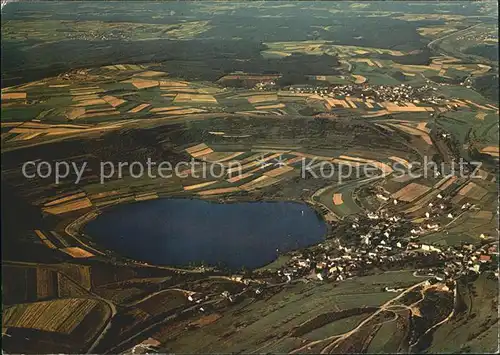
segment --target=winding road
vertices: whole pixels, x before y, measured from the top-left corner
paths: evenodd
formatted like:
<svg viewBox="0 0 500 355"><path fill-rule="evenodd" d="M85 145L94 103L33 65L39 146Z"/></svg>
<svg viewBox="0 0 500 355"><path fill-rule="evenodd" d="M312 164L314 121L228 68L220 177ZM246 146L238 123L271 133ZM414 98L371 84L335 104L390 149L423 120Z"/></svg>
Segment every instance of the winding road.
<svg viewBox="0 0 500 355"><path fill-rule="evenodd" d="M363 326L369 322L382 312L391 309L388 309L393 303L418 287L428 285L429 280L425 280L411 286L395 297L385 303L381 305L379 309L366 318L357 326L353 329L345 333L333 335L329 337L323 339L310 342L290 352L292 354L300 353L309 348L327 341L334 340L322 349L321 354L326 354L337 345L341 341L346 339L360 330Z"/></svg>

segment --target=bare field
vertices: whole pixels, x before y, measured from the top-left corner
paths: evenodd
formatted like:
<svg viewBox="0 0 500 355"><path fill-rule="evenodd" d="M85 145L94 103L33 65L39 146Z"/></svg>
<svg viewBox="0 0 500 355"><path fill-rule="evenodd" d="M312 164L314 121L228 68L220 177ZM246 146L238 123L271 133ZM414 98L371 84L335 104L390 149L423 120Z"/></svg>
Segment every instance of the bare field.
<svg viewBox="0 0 500 355"><path fill-rule="evenodd" d="M430 190L430 187L421 184L415 183L410 183L392 195L393 198L408 202L410 202L421 196Z"/></svg>

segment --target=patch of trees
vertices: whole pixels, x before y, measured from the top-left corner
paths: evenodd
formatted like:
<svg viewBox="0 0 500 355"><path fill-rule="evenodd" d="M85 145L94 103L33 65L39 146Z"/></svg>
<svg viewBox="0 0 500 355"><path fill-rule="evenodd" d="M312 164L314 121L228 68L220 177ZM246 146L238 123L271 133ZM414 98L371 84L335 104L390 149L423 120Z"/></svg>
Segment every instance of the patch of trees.
<svg viewBox="0 0 500 355"><path fill-rule="evenodd" d="M426 65L430 64L431 60L431 53L428 48L425 48L403 56L394 56L387 54L383 54L379 56L380 59L391 60L397 63L405 65Z"/></svg>
<svg viewBox="0 0 500 355"><path fill-rule="evenodd" d="M481 44L479 45L467 48L464 52L466 54L470 54L480 56L496 62L498 61L498 49L499 51L498 45L486 44Z"/></svg>
<svg viewBox="0 0 500 355"><path fill-rule="evenodd" d="M478 91L481 95L496 102L500 101L499 100L499 86L498 84L499 80L498 73L490 74L478 77L474 79L473 84L474 89Z"/></svg>

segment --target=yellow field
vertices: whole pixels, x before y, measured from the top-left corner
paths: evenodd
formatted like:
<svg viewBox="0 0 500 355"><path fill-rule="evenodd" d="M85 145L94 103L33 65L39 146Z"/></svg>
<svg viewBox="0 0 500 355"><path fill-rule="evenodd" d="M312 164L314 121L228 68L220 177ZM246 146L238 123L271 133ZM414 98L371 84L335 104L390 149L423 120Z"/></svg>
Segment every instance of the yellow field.
<svg viewBox="0 0 500 355"><path fill-rule="evenodd" d="M333 201L334 205L342 205L343 203L342 193L334 193L333 197Z"/></svg>
<svg viewBox="0 0 500 355"><path fill-rule="evenodd" d="M351 61L365 63L369 65L370 66L375 66L375 65L371 59L365 58L354 58L350 60L353 60Z"/></svg>
<svg viewBox="0 0 500 355"><path fill-rule="evenodd" d="M247 191L251 191L252 190L261 188L274 184L280 180L278 179L264 175L252 181L242 185L240 188Z"/></svg>
<svg viewBox="0 0 500 355"><path fill-rule="evenodd" d="M295 169L294 168L290 166L287 166L285 165L272 170L268 171L264 173L264 176L272 177L276 177L291 171Z"/></svg>
<svg viewBox="0 0 500 355"><path fill-rule="evenodd" d="M452 101L456 104L461 107L466 107L468 106L467 103L464 102L458 99L453 99L450 101Z"/></svg>
<svg viewBox="0 0 500 355"><path fill-rule="evenodd" d="M75 97L83 96L96 95L99 93L104 91L103 89L95 88L89 90L87 89L78 90L76 89L71 90L71 95Z"/></svg>
<svg viewBox="0 0 500 355"><path fill-rule="evenodd" d="M248 102L253 104L256 103L273 101L277 101L279 99L278 98L277 94L267 94L263 95L256 95L250 96L247 98Z"/></svg>
<svg viewBox="0 0 500 355"><path fill-rule="evenodd" d="M487 113L483 111L479 111L475 116L476 119L480 120L484 120L484 119L487 114Z"/></svg>
<svg viewBox="0 0 500 355"><path fill-rule="evenodd" d="M472 105L480 109L485 110L494 110L494 109L489 107L478 104L466 99L464 99L464 101L471 105Z"/></svg>
<svg viewBox="0 0 500 355"><path fill-rule="evenodd" d="M39 237L44 244L51 249L57 249L57 248L43 233L39 230L34 230L35 234Z"/></svg>
<svg viewBox="0 0 500 355"><path fill-rule="evenodd" d="M481 149L481 153L488 154L492 156L499 157L499 147L497 146L488 146Z"/></svg>
<svg viewBox="0 0 500 355"><path fill-rule="evenodd" d="M230 187L226 188L218 188L220 189L207 190L196 193L201 196L215 195L222 194L231 193L236 192L241 190L237 187Z"/></svg>
<svg viewBox="0 0 500 355"><path fill-rule="evenodd" d="M154 87L159 85L159 82L154 80L136 79L132 79L130 82L138 89L142 89L147 88Z"/></svg>
<svg viewBox="0 0 500 355"><path fill-rule="evenodd" d="M3 315L2 326L7 327L26 328L37 329L50 332L54 332L66 334L71 334L89 313L90 314L93 310L101 301L93 299L74 299L65 299L16 305L4 310Z"/></svg>
<svg viewBox="0 0 500 355"><path fill-rule="evenodd" d="M373 112L366 114L362 115L362 117L375 117L384 116L390 113L389 112L388 110L378 110L380 111ZM382 128L392 131L391 129L386 126L378 124L375 124Z"/></svg>
<svg viewBox="0 0 500 355"><path fill-rule="evenodd" d="M163 113L165 111L169 111L181 109L181 107L179 106L168 106L166 107L161 107L153 108L148 112L159 113Z"/></svg>
<svg viewBox="0 0 500 355"><path fill-rule="evenodd" d="M435 20L456 21L460 21L462 20L466 17L462 15L442 14L432 14L426 13L424 14L406 14L400 15L394 18L403 20L408 21L420 21Z"/></svg>
<svg viewBox="0 0 500 355"><path fill-rule="evenodd" d="M399 69L403 72L410 73L418 73L423 72L427 70L432 70L433 68L429 66L419 65L406 65L394 63L393 62L392 66ZM436 70L436 68L433 69Z"/></svg>
<svg viewBox="0 0 500 355"><path fill-rule="evenodd" d="M476 174L477 175L478 175L481 179L486 180L488 176L488 172L484 171L486 170L479 169Z"/></svg>
<svg viewBox="0 0 500 355"><path fill-rule="evenodd" d="M368 108L372 109L374 108L373 103L374 103L373 101L369 99L370 100L366 100L364 103Z"/></svg>
<svg viewBox="0 0 500 355"><path fill-rule="evenodd" d="M152 104L146 103L142 103L144 104L141 104L128 111L130 113L136 113L141 111L146 108L150 106Z"/></svg>
<svg viewBox="0 0 500 355"><path fill-rule="evenodd" d="M151 77L167 75L167 73L159 71L146 71L138 73L137 73L132 76L147 77Z"/></svg>
<svg viewBox="0 0 500 355"><path fill-rule="evenodd" d="M81 87L71 88L70 91L73 92L84 92L86 91L100 89L99 86L89 86L87 87Z"/></svg>
<svg viewBox="0 0 500 355"><path fill-rule="evenodd" d="M367 81L366 77L365 77L361 75L352 74L351 76L355 79L355 83L357 84L361 84L366 82Z"/></svg>
<svg viewBox="0 0 500 355"><path fill-rule="evenodd" d="M421 106L417 106L411 103L407 103L405 106L399 105L397 105L391 102L384 102L383 105L388 111L393 112L424 112L433 111L432 107Z"/></svg>
<svg viewBox="0 0 500 355"><path fill-rule="evenodd" d="M262 165L257 162L253 162L255 163L249 163L244 166L242 170L244 170L248 168L249 167L253 167L253 169L247 171L247 173L253 174L256 173L263 171L261 170L272 165L274 164L269 162L264 162Z"/></svg>
<svg viewBox="0 0 500 355"><path fill-rule="evenodd" d="M351 108L357 108L356 104L348 97L347 96L345 100Z"/></svg>
<svg viewBox="0 0 500 355"><path fill-rule="evenodd" d="M235 171L244 171L253 167L258 166L258 168L252 171L248 171L246 172L251 172L256 171L260 169L260 165L259 167L260 162L258 161L251 161L244 164L237 166L232 167L228 169L227 168L227 173L231 174Z"/></svg>
<svg viewBox="0 0 500 355"><path fill-rule="evenodd" d="M369 162L371 163L369 164L372 165L376 167L380 170L385 174L391 174L393 171L393 169L388 165L384 163L376 161Z"/></svg>
<svg viewBox="0 0 500 355"><path fill-rule="evenodd" d="M343 160L350 160L360 162L366 163L373 162L373 160L356 157L353 157L345 155L340 155L339 158Z"/></svg>
<svg viewBox="0 0 500 355"><path fill-rule="evenodd" d="M333 108L337 106L341 106L345 108L350 108L350 106L346 101L337 99L329 98L325 98L325 100L329 109Z"/></svg>
<svg viewBox="0 0 500 355"><path fill-rule="evenodd" d="M45 204L44 206L51 206L62 203L79 198L85 197L87 193L83 192L79 192L81 193L78 193L67 196L53 200Z"/></svg>
<svg viewBox="0 0 500 355"><path fill-rule="evenodd" d="M408 213L413 213L423 208L431 201L436 198L436 196L441 192L438 190L433 190L428 193L423 197L418 200L418 202L403 210L403 213L410 214Z"/></svg>
<svg viewBox="0 0 500 355"><path fill-rule="evenodd" d="M270 105L256 106L255 108L258 110L274 109L285 108L286 106L286 105L282 103L278 103L280 104Z"/></svg>
<svg viewBox="0 0 500 355"><path fill-rule="evenodd" d="M87 197L79 199L70 201L70 202L60 204L53 206L44 207L41 209L45 212L52 214L60 214L77 210L91 207L92 205L91 201L87 198Z"/></svg>
<svg viewBox="0 0 500 355"><path fill-rule="evenodd" d="M188 82L184 81L169 81L161 80L159 81L160 89L166 88L177 87L186 87L190 84Z"/></svg>
<svg viewBox="0 0 500 355"><path fill-rule="evenodd" d="M429 192L430 187L416 183L410 183L392 195L393 198L408 202L410 202L421 196L427 192L428 190Z"/></svg>
<svg viewBox="0 0 500 355"><path fill-rule="evenodd" d="M207 94L201 92L200 93L201 89L187 88L179 88L174 87L170 88L162 88L161 90L167 91L166 92L166 93L161 95L161 96L166 97L174 97L174 98L179 94L189 94L193 95L202 94ZM186 99L185 101L189 102L195 100Z"/></svg>
<svg viewBox="0 0 500 355"><path fill-rule="evenodd" d="M390 156L389 159L399 163L405 167L408 168L410 167L410 163L406 160L402 158L394 156Z"/></svg>
<svg viewBox="0 0 500 355"><path fill-rule="evenodd" d="M68 278L75 281L77 283L87 290L91 290L91 267L86 265L66 264L59 264L58 267L63 274Z"/></svg>
<svg viewBox="0 0 500 355"><path fill-rule="evenodd" d="M492 211L483 210L478 212L471 218L479 219L490 220L494 217L492 216L494 216Z"/></svg>
<svg viewBox="0 0 500 355"><path fill-rule="evenodd" d="M117 115L121 113L118 111L105 111L103 112L98 112L90 113L86 113L78 117L79 118L83 118L100 117L104 116Z"/></svg>
<svg viewBox="0 0 500 355"><path fill-rule="evenodd" d="M435 188L437 188L443 191L453 184L458 178L456 176L452 176L441 184L438 185L440 186L435 186Z"/></svg>
<svg viewBox="0 0 500 355"><path fill-rule="evenodd" d="M27 94L24 92L11 92L7 93L3 93L1 96L1 98L6 100L17 99L25 99L27 98Z"/></svg>
<svg viewBox="0 0 500 355"><path fill-rule="evenodd" d="M158 194L153 192L151 193L147 193L139 194L135 195L135 201L144 201L158 198L160 196L156 195Z"/></svg>
<svg viewBox="0 0 500 355"><path fill-rule="evenodd" d="M163 112L163 114L168 115L181 115L197 113L201 113L206 112L205 110L196 108L188 108L184 109L174 110L171 111Z"/></svg>
<svg viewBox="0 0 500 355"><path fill-rule="evenodd" d="M232 160L240 155L244 154L244 152L215 152L208 154L203 158L207 161L212 162L219 162L217 163L227 162Z"/></svg>
<svg viewBox="0 0 500 355"><path fill-rule="evenodd" d="M76 107L80 107L96 105L106 104L107 102L104 100L100 98L98 99L93 99L80 101L78 104L75 104L72 106Z"/></svg>
<svg viewBox="0 0 500 355"><path fill-rule="evenodd" d="M394 124L390 123L388 124L403 131L409 134L416 136L420 136L427 144L432 145L432 141L430 137L427 133L415 128L401 124Z"/></svg>
<svg viewBox="0 0 500 355"><path fill-rule="evenodd" d="M445 34L445 33L454 31L454 29L449 27L443 26L436 26L434 27L422 27L417 29L418 32L423 36L435 36L441 34Z"/></svg>
<svg viewBox="0 0 500 355"><path fill-rule="evenodd" d="M212 185L218 182L217 180L213 181L205 182L202 183L186 186L183 187L184 191L188 191L202 188L208 186Z"/></svg>
<svg viewBox="0 0 500 355"><path fill-rule="evenodd" d="M200 318L188 324L191 326L202 327L206 325L208 325L215 322L223 316L217 313L213 313L213 314L208 315L200 317Z"/></svg>
<svg viewBox="0 0 500 355"><path fill-rule="evenodd" d="M32 139L43 134L42 132L38 132L36 133L29 133L19 134L14 137L13 136L10 140L9 138L9 142L18 141L22 141ZM9 134L8 132L7 134Z"/></svg>
<svg viewBox="0 0 500 355"><path fill-rule="evenodd" d="M290 166L290 165L294 164L303 160L303 157L297 156L296 157L286 160L286 164Z"/></svg>
<svg viewBox="0 0 500 355"><path fill-rule="evenodd" d="M354 166L360 166L363 164L368 164L374 166L379 169L385 174L389 174L392 173L393 169L388 165L372 159L367 159L356 157L352 157L344 155L340 155L339 158L341 159L334 159L334 162L341 164L344 164Z"/></svg>
<svg viewBox="0 0 500 355"><path fill-rule="evenodd" d="M416 128L422 131L424 131L428 133L430 132L430 130L427 126L427 122L420 122L418 123Z"/></svg>
<svg viewBox="0 0 500 355"><path fill-rule="evenodd" d="M114 110L116 109L112 107L106 107L106 108L88 109L85 110L85 113L94 113L111 112L119 112Z"/></svg>
<svg viewBox="0 0 500 355"><path fill-rule="evenodd" d="M214 135L221 136L225 135L225 132L223 131L210 131L207 133Z"/></svg>
<svg viewBox="0 0 500 355"><path fill-rule="evenodd" d="M333 157L323 156L306 153L300 152L293 151L295 152L290 153L298 157L316 159L330 161L334 161Z"/></svg>
<svg viewBox="0 0 500 355"><path fill-rule="evenodd" d="M208 147L205 143L201 143L194 146L188 147L190 148L185 149L186 152L190 154L194 152L202 150L208 148Z"/></svg>
<svg viewBox="0 0 500 355"><path fill-rule="evenodd" d="M114 107L117 107L126 102L127 101L116 97L110 96L104 96L103 99L109 104Z"/></svg>
<svg viewBox="0 0 500 355"><path fill-rule="evenodd" d="M201 157L205 155L207 155L214 152L213 149L209 148L207 148L205 149L191 153L191 156L195 158L197 158Z"/></svg>
<svg viewBox="0 0 500 355"><path fill-rule="evenodd" d="M99 95L95 94L91 94L89 95L75 96L71 99L74 101L78 102L95 99L99 99L100 98Z"/></svg>
<svg viewBox="0 0 500 355"><path fill-rule="evenodd" d="M139 65L131 64L122 64L118 65L115 65L102 67L109 70L139 70L143 69L143 66Z"/></svg>
<svg viewBox="0 0 500 355"><path fill-rule="evenodd" d="M37 267L36 270L37 299L42 299L55 296L55 288L53 287L54 283L54 273L52 270L41 267Z"/></svg>
<svg viewBox="0 0 500 355"><path fill-rule="evenodd" d="M474 199L479 200L487 194L487 190L480 186L472 182L470 182L465 186L459 190L458 194L464 196Z"/></svg>
<svg viewBox="0 0 500 355"><path fill-rule="evenodd" d="M68 248L64 248L60 249L60 250L74 258L87 258L92 257L95 255L81 248L77 247L66 247Z"/></svg>
<svg viewBox="0 0 500 355"><path fill-rule="evenodd" d="M234 183L247 178L253 175L253 174L249 172L249 173L240 174L236 176L230 178L225 181L227 181L231 183Z"/></svg>
<svg viewBox="0 0 500 355"><path fill-rule="evenodd" d="M291 55L291 53L280 51L270 50L266 50L261 53L265 53L277 55L282 57L286 57Z"/></svg>
<svg viewBox="0 0 500 355"><path fill-rule="evenodd" d="M11 129L8 133L44 133L48 134L61 133L72 132L70 133L77 132L81 132L82 130L77 128L86 128L85 126L69 125L58 125L42 124L38 124L35 122L27 122ZM68 128L69 127L74 127L74 129Z"/></svg>
<svg viewBox="0 0 500 355"><path fill-rule="evenodd" d="M179 94L175 97L174 102L189 102L208 103L217 103L217 101L214 96L207 94L192 94L182 93L184 94Z"/></svg>

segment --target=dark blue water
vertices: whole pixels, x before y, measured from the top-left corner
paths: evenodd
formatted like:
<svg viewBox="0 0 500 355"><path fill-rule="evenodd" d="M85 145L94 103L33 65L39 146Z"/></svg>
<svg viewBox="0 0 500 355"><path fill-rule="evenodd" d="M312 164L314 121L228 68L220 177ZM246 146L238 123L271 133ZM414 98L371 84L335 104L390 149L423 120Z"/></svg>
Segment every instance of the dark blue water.
<svg viewBox="0 0 500 355"><path fill-rule="evenodd" d="M235 270L243 268L251 269L259 267L271 262L281 253L318 243L322 240L326 232L326 226L310 207L302 203L284 202L249 202L222 204L199 200L177 199L160 199L118 206L106 211L86 226L85 231L98 243L125 256L150 263L177 266L199 265L222 266Z"/></svg>

